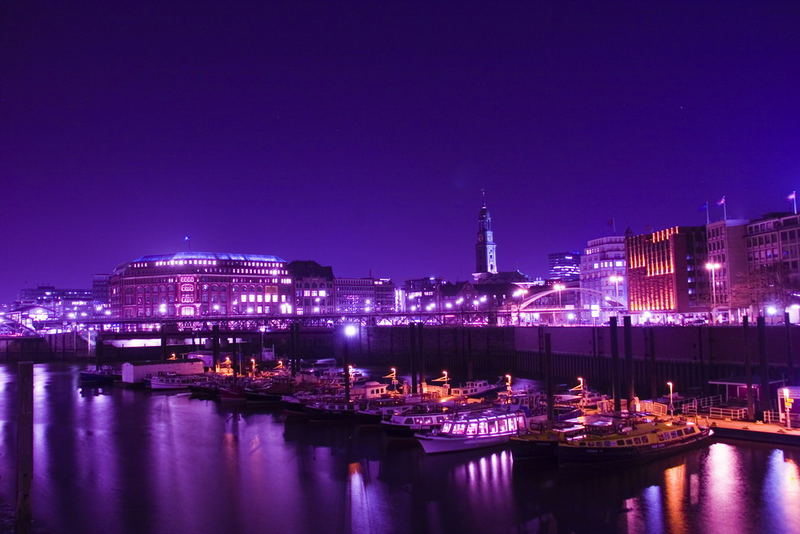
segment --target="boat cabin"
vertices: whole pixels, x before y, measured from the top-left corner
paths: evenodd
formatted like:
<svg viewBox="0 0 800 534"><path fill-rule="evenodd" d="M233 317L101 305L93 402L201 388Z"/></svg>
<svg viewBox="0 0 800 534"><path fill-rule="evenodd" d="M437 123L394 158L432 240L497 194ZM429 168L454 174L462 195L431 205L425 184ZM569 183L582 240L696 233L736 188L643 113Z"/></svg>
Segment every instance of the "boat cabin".
<svg viewBox="0 0 800 534"><path fill-rule="evenodd" d="M522 413L510 412L512 413L492 414L484 414L479 416L453 420L444 422L439 433L456 436L478 437L491 436L516 435L520 429L526 429L525 417Z"/></svg>

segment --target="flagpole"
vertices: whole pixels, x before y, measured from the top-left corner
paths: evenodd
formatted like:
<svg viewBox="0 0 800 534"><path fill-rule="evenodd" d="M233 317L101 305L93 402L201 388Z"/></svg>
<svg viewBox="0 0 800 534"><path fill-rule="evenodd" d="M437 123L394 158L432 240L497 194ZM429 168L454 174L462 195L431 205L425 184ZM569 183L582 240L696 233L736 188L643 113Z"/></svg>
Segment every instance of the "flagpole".
<svg viewBox="0 0 800 534"><path fill-rule="evenodd" d="M707 221L707 225L711 224L710 223L710 203L707 199L705 206L706 216Z"/></svg>
<svg viewBox="0 0 800 534"><path fill-rule="evenodd" d="M796 191L793 191L792 197L793 203L793 210L795 215L797 215L797 201L796 196L797 198Z"/></svg>
<svg viewBox="0 0 800 534"><path fill-rule="evenodd" d="M727 202L726 200L723 204L723 219L726 220L727 220Z"/></svg>

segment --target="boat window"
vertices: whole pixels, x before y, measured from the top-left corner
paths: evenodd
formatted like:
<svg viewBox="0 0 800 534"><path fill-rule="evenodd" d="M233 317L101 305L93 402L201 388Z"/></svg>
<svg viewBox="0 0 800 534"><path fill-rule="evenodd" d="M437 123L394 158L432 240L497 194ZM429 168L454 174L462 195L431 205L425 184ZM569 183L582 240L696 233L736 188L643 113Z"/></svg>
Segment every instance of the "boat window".
<svg viewBox="0 0 800 534"><path fill-rule="evenodd" d="M694 432L694 427L689 427L685 429L685 434L690 434Z"/></svg>
<svg viewBox="0 0 800 534"><path fill-rule="evenodd" d="M624 440L617 440L616 443L619 446L624 446L625 443Z"/></svg>
<svg viewBox="0 0 800 534"><path fill-rule="evenodd" d="M433 418L431 417L425 417L422 424L429 425L433 424Z"/></svg>
<svg viewBox="0 0 800 534"><path fill-rule="evenodd" d="M678 431L672 431L671 433L671 437L674 438L678 436Z"/></svg>
<svg viewBox="0 0 800 534"><path fill-rule="evenodd" d="M613 445L614 444L610 441L606 441L603 443L605 447L609 447Z"/></svg>
<svg viewBox="0 0 800 534"><path fill-rule="evenodd" d="M406 418L404 424L405 424L409 425L414 423L413 418Z"/></svg>
<svg viewBox="0 0 800 534"><path fill-rule="evenodd" d="M441 429L443 433L449 433L452 427L452 423L447 423L447 422L442 425L442 429Z"/></svg>
<svg viewBox="0 0 800 534"><path fill-rule="evenodd" d="M508 430L512 432L517 430L517 422L515 418L511 418L507 420L508 428Z"/></svg>
<svg viewBox="0 0 800 534"><path fill-rule="evenodd" d="M502 419L498 421L499 431L500 432L507 432L508 430L507 420L506 419Z"/></svg>
<svg viewBox="0 0 800 534"><path fill-rule="evenodd" d="M518 428L524 428L525 426L525 416L521 414L518 416L517 423L518 421Z"/></svg>
<svg viewBox="0 0 800 534"><path fill-rule="evenodd" d="M488 422L489 433L492 434L496 434L498 431L497 422L496 420L492 420Z"/></svg>
<svg viewBox="0 0 800 534"><path fill-rule="evenodd" d="M665 439L666 434L658 434L658 437L659 441L664 441Z"/></svg>
<svg viewBox="0 0 800 534"><path fill-rule="evenodd" d="M454 424L452 432L454 434L463 434L465 431L465 424L461 423L456 423L458 424Z"/></svg>
<svg viewBox="0 0 800 534"><path fill-rule="evenodd" d="M479 434L484 435L488 434L488 426L487 422L484 421L479 423Z"/></svg>
<svg viewBox="0 0 800 534"><path fill-rule="evenodd" d="M634 439L633 437L634 443L635 445L641 444L641 441L639 437L635 437Z"/></svg>
<svg viewBox="0 0 800 534"><path fill-rule="evenodd" d="M580 446L582 447L586 446L586 443L584 442L580 442L579 445Z"/></svg>
<svg viewBox="0 0 800 534"><path fill-rule="evenodd" d="M477 423L471 423L467 426L466 433L468 435L475 435L477 432Z"/></svg>
<svg viewBox="0 0 800 534"><path fill-rule="evenodd" d="M633 440L631 439L627 439L626 442L627 445L631 445L633 444Z"/></svg>

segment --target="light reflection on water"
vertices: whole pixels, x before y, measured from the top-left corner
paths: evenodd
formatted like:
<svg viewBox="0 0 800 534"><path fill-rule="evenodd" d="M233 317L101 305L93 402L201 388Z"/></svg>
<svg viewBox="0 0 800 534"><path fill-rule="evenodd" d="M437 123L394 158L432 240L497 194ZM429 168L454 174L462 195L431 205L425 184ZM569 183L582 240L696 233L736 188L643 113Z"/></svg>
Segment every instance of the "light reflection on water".
<svg viewBox="0 0 800 534"><path fill-rule="evenodd" d="M277 412L240 412L182 395L167 395L111 388L101 392L77 389L77 368L37 365L34 376L35 442L34 514L42 532L70 532L79 524L81 532L161 533L204 532L356 533L361 532L573 532L680 533L703 532L800 532L800 517L795 508L800 499L800 451L759 445L716 443L708 447L645 465L605 469L566 469L539 462L515 461L509 450L493 450L425 457L414 443L386 439L379 429L336 423L324 424L286 418ZM14 367L0 366L0 426L3 446L0 456L0 503L7 508L14 498L14 417L16 389Z"/></svg>

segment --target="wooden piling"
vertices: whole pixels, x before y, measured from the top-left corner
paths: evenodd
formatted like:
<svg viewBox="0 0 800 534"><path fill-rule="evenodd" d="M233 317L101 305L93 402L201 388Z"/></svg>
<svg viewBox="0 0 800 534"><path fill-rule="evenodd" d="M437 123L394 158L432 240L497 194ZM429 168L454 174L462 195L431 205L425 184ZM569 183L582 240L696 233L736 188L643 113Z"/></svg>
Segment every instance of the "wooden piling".
<svg viewBox="0 0 800 534"><path fill-rule="evenodd" d="M752 367L751 354L748 337L749 328L749 318L745 315L742 319L743 344L745 360L744 362L746 386L747 415L749 420L755 420L755 411L752 378Z"/></svg>
<svg viewBox="0 0 800 534"><path fill-rule="evenodd" d="M759 360L760 360L760 376L759 409L762 413L770 409L769 388L769 371L767 355L766 338L766 326L764 317L760 316L757 320Z"/></svg>
<svg viewBox="0 0 800 534"><path fill-rule="evenodd" d="M220 333L219 324L212 325L212 349L213 367L215 371L219 361L220 353Z"/></svg>
<svg viewBox="0 0 800 534"><path fill-rule="evenodd" d="M33 475L33 362L29 361L18 362L18 369L17 446L17 495L15 525L15 534L30 534L32 530L31 486Z"/></svg>
<svg viewBox="0 0 800 534"><path fill-rule="evenodd" d="M614 408L615 412L621 412L621 388L619 382L620 377L619 362L618 331L618 321L617 317L611 317L609 321L610 335L610 347L612 359L612 367L611 371L612 381L612 394L614 401Z"/></svg>
<svg viewBox="0 0 800 534"><path fill-rule="evenodd" d="M343 336L343 354L342 361L343 359L344 381L344 385L345 399L349 404L350 398L350 384L349 361L349 345L347 336Z"/></svg>
<svg viewBox="0 0 800 534"><path fill-rule="evenodd" d="M786 350L786 356L788 371L789 383L793 385L796 379L795 374L793 353L792 350L791 327L790 317L788 312L784 312L784 319L785 340Z"/></svg>
<svg viewBox="0 0 800 534"><path fill-rule="evenodd" d="M165 329L163 323L160 327L160 340L161 352L162 360L167 360L169 356L168 354L167 337ZM194 338L192 341L194 342Z"/></svg>
<svg viewBox="0 0 800 534"><path fill-rule="evenodd" d="M630 315L623 316L623 327L625 363L626 381L626 390L629 410L632 410L633 403L635 395L634 370L632 340L632 325Z"/></svg>
<svg viewBox="0 0 800 534"><path fill-rule="evenodd" d="M552 424L554 420L553 374L552 369L552 358L551 335L552 334L548 333L544 335L544 360L543 364L545 371L545 386L547 398L547 417L548 423Z"/></svg>
<svg viewBox="0 0 800 534"><path fill-rule="evenodd" d="M409 368L411 379L412 393L417 394L418 390L416 358L417 343L416 340L417 330L415 322L414 323L409 324Z"/></svg>

